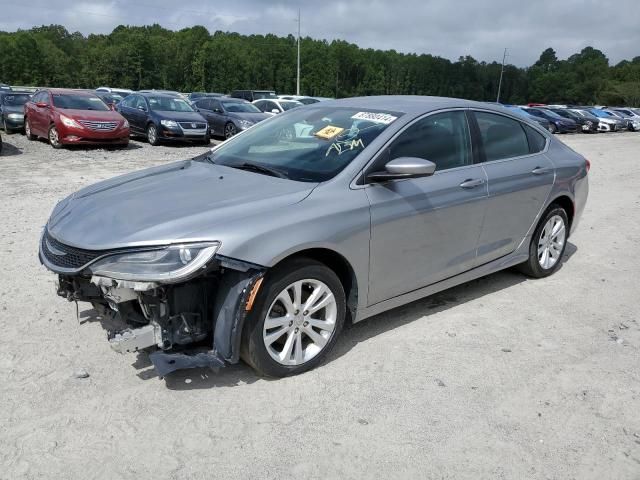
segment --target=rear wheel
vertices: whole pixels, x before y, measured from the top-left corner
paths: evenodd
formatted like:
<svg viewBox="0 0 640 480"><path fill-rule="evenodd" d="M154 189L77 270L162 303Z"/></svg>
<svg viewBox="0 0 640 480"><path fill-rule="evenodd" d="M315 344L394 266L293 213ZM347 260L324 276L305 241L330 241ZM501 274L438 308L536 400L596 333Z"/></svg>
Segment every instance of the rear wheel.
<svg viewBox="0 0 640 480"><path fill-rule="evenodd" d="M55 125L51 125L49 129L48 136L49 142L54 149L60 149L62 146L61 142L60 144L60 139L59 134Z"/></svg>
<svg viewBox="0 0 640 480"><path fill-rule="evenodd" d="M156 126L153 124L149 124L147 128L147 137L149 144L153 146L157 146L159 143L158 135Z"/></svg>
<svg viewBox="0 0 640 480"><path fill-rule="evenodd" d="M247 320L243 334L242 358L260 373L267 376L280 377L298 374L314 368L325 358L335 344L343 326L346 312L346 303L344 290L340 281L334 272L323 264L310 259L296 259L279 266L267 274L253 309Z"/></svg>
<svg viewBox="0 0 640 480"><path fill-rule="evenodd" d="M520 265L520 270L527 275L536 278L542 278L552 274L561 266L561 259L566 247L569 226L568 217L566 211L558 205L554 204L547 211L543 216L535 230L530 244L529 253L529 258L526 263Z"/></svg>
<svg viewBox="0 0 640 480"><path fill-rule="evenodd" d="M32 141L36 139L36 135L33 135L32 132L29 118L25 118L25 134L28 140Z"/></svg>

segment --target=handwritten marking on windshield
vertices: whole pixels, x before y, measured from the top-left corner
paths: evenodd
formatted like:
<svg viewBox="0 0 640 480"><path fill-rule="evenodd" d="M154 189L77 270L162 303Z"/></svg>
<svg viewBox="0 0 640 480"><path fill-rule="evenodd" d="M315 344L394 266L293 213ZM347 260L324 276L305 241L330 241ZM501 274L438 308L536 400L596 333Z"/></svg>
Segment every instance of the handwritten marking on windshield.
<svg viewBox="0 0 640 480"><path fill-rule="evenodd" d="M338 141L334 142L327 150L325 157L329 155L334 149L339 156L347 151L351 151L359 147L365 148L364 142L360 139L351 139L353 140Z"/></svg>

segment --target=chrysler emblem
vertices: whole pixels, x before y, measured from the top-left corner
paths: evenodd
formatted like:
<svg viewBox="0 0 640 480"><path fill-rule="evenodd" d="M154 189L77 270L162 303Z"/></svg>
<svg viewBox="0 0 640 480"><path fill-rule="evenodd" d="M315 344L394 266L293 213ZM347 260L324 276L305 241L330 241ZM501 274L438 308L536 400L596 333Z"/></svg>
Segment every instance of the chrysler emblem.
<svg viewBox="0 0 640 480"><path fill-rule="evenodd" d="M56 256L65 256L66 252L60 250L52 246L48 239L45 239L45 243L47 248L49 252Z"/></svg>

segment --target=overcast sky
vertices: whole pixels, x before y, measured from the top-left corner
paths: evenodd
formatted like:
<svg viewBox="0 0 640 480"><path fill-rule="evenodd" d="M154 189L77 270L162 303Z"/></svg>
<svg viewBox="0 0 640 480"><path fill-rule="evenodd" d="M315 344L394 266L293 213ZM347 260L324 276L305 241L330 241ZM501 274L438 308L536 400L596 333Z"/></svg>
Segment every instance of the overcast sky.
<svg viewBox="0 0 640 480"><path fill-rule="evenodd" d="M603 51L612 64L640 55L640 0L618 0L611 2L599 0L453 0L348 0L283 1L237 0L228 1L166 0L98 0L94 1L52 0L31 0L28 7L20 7L15 0L0 0L0 30L13 31L43 24L62 24L69 30L85 33L110 33L118 24L143 25L155 23L174 30L195 25L203 25L213 32L217 30L234 31L244 34L296 34L298 6L302 15L302 35L320 39L343 39L365 48L394 49L403 52L430 53L454 60L468 54L481 61L501 61L503 49L508 46L508 62L523 67L534 62L545 48L552 46L562 59L590 45Z"/></svg>

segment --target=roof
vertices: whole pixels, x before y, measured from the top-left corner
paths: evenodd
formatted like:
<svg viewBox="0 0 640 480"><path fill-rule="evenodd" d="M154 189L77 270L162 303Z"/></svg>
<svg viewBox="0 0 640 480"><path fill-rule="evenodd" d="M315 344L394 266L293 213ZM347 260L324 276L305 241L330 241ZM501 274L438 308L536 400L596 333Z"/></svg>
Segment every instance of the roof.
<svg viewBox="0 0 640 480"><path fill-rule="evenodd" d="M95 92L91 90L82 89L60 88L44 88L41 90L45 90L50 92L53 94L64 94L87 95L95 96Z"/></svg>
<svg viewBox="0 0 640 480"><path fill-rule="evenodd" d="M383 110L417 114L447 108L479 108L504 112L501 106L493 105L486 103L467 100L456 98L425 96L397 95L391 95L387 96L378 96L358 97L335 100L323 101L319 106L326 107L334 105L344 107L351 107Z"/></svg>

